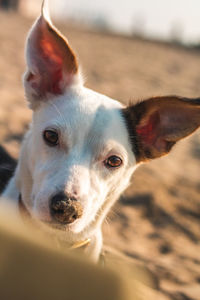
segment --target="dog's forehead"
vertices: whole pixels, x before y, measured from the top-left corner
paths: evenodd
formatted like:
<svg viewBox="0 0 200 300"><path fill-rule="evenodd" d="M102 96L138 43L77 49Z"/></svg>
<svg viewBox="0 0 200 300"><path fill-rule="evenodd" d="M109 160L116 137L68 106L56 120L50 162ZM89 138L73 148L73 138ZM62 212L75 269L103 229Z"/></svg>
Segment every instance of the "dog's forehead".
<svg viewBox="0 0 200 300"><path fill-rule="evenodd" d="M44 104L36 115L36 119L34 123L36 124L40 123L41 130L47 127L55 127L67 132L68 138L79 140L83 139L88 141L95 140L101 142L103 142L109 139L124 145L125 147L128 146L128 135L124 121L121 113L122 105L121 103L108 97L95 92L86 88L80 87L81 88L72 89L66 93L66 94Z"/></svg>

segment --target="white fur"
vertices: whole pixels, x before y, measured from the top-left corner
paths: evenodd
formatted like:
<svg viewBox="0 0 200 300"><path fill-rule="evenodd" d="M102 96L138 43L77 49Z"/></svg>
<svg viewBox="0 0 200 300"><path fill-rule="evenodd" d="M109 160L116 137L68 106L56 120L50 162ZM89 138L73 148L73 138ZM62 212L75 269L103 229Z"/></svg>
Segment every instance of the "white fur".
<svg viewBox="0 0 200 300"><path fill-rule="evenodd" d="M37 99L37 94L28 79L30 72L34 75L36 84L41 80L38 70L40 64L35 64L38 53L34 45L37 32L45 24L45 20L42 16L34 25L27 40L27 65L28 69L24 79L25 89L28 101L33 110L32 122L23 142L16 172L5 191L3 196L14 200L17 205L20 193L26 207L33 217L49 232L53 231L63 240L71 244L91 237L91 243L86 249L89 256L94 260L98 259L102 246L101 227L104 219L111 207L129 183L132 174L136 167L136 162L132 151L126 126L121 113L122 106L119 102L97 93L84 87L81 80L73 80L70 86L67 86L64 94L58 96L52 95L47 95L47 99ZM64 190L67 194L74 195L83 206L83 216L71 224L57 227L53 226L49 206L51 197L59 190ZM56 129L59 133L61 144L57 147L48 147L43 140L43 133L45 129ZM112 155L118 155L124 163L117 169L107 169L104 163L107 158ZM80 71L77 76L80 78Z"/></svg>
<svg viewBox="0 0 200 300"><path fill-rule="evenodd" d="M135 159L129 141L127 130L123 119L120 113L122 105L118 102L100 94L94 92L81 86L77 86L68 90L66 94L58 97L54 100L43 103L40 106L33 114L33 121L23 143L17 169L14 177L5 192L4 196L13 198L13 193L17 202L19 193L21 193L27 208L36 217L44 222L51 222L51 218L49 210L49 201L52 195L58 190L64 189L68 194L76 194L78 198L83 206L83 216L67 227L63 226L63 234L68 242L73 242L83 239L87 237L100 236L101 226L104 219L109 210L115 201L126 187L135 168ZM46 128L58 128L63 145L59 148L48 147L43 141L42 134ZM103 162L109 155L119 155L123 161L123 165L118 169L112 170L105 167ZM101 243L97 248L98 240L93 247L95 251L90 255L97 260L101 247Z"/></svg>

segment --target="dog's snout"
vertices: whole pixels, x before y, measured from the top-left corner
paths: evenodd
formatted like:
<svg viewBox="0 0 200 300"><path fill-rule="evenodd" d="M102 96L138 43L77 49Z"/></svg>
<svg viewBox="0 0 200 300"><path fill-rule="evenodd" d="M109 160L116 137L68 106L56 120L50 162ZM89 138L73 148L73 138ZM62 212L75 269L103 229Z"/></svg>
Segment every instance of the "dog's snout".
<svg viewBox="0 0 200 300"><path fill-rule="evenodd" d="M81 203L77 201L77 199L68 196L62 192L59 193L53 196L50 202L50 208L51 214L53 219L58 222L64 224L69 224L74 222L74 221L82 216L83 211Z"/></svg>

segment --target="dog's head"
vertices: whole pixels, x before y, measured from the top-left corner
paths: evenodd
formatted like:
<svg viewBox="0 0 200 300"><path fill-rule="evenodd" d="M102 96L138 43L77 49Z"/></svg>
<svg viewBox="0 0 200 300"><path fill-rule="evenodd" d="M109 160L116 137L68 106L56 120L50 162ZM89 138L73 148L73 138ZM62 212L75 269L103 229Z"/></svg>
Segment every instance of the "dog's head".
<svg viewBox="0 0 200 300"><path fill-rule="evenodd" d="M58 224L69 229L73 232L80 232L89 227L100 224L110 207L119 195L127 186L134 170L140 162L161 156L169 152L172 147L177 141L193 132L200 124L200 99L192 101L184 98L172 97L153 98L125 108L120 103L105 96L94 92L84 87L77 59L67 40L54 27L43 9L42 14L32 28L28 37L26 50L27 60L27 71L24 77L24 84L27 99L33 111L33 121L21 152L21 167L24 179L20 182L23 200L30 211L43 221L52 224Z"/></svg>

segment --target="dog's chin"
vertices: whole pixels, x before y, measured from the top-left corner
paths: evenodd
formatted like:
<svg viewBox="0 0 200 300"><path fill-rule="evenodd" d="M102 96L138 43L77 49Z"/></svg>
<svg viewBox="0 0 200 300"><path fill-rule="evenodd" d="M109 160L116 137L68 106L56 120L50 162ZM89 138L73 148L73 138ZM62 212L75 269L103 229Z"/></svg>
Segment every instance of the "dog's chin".
<svg viewBox="0 0 200 300"><path fill-rule="evenodd" d="M73 234L81 232L84 228L83 229L79 221L79 220L76 221L70 224L64 224L52 221L42 221L42 222L44 225L45 226L51 230L54 230L69 233Z"/></svg>
<svg viewBox="0 0 200 300"><path fill-rule="evenodd" d="M63 223L54 221L49 214L41 212L41 209L38 213L38 211L34 212L33 211L29 213L31 217L33 225L34 224L43 227L47 230L49 229L49 231L54 230L65 232L72 232L77 233L81 231L82 231L83 223L81 219L76 220L72 223Z"/></svg>
<svg viewBox="0 0 200 300"><path fill-rule="evenodd" d="M53 229L63 231L68 231L69 229L69 224L62 224L54 222L44 222L47 226Z"/></svg>
<svg viewBox="0 0 200 300"><path fill-rule="evenodd" d="M35 223L37 223L39 227L44 228L44 230L49 232L53 231L58 233L60 232L71 235L72 234L76 235L79 234L85 230L86 226L84 221L83 218L80 218L76 220L72 223L65 223L57 222L51 218L52 217L48 214L37 213L33 213L32 211L31 216L33 221L33 225Z"/></svg>

